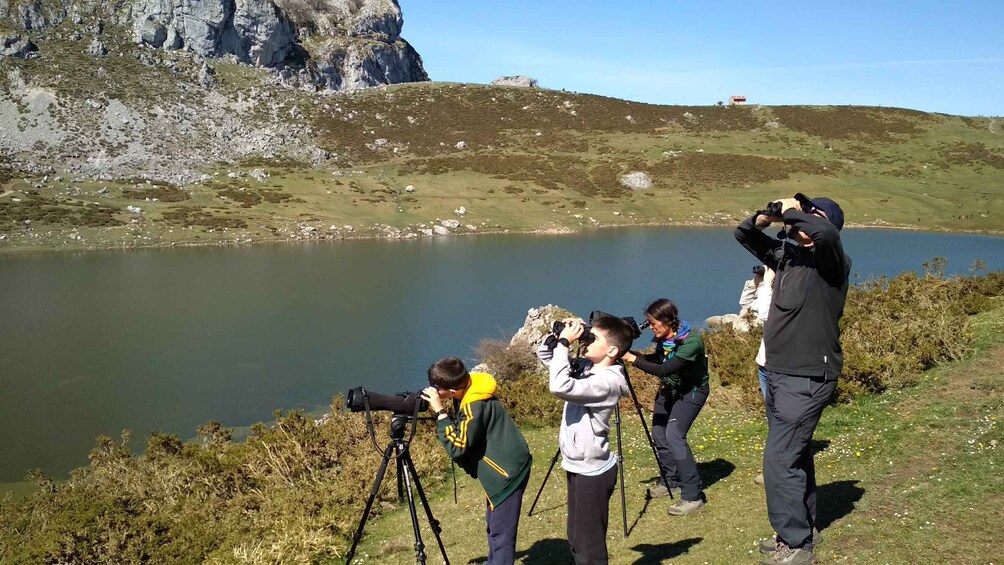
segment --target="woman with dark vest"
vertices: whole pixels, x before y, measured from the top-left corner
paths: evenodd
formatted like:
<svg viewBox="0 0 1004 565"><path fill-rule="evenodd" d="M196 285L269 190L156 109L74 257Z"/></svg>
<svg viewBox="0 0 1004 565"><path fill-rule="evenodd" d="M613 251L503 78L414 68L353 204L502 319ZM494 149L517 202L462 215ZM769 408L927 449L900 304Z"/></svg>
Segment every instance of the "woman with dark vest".
<svg viewBox="0 0 1004 565"><path fill-rule="evenodd" d="M679 319L677 307L670 300L663 298L652 303L646 310L646 318L654 334L655 352L645 355L631 351L623 356L624 361L649 374L658 377L662 384L654 405L652 431L658 454L658 463L669 484L660 483L649 491L649 496L656 497L679 493L678 501L666 510L670 515L683 516L700 509L705 502L696 462L687 440L687 433L706 401L709 394L707 358L703 341L699 333L687 322Z"/></svg>

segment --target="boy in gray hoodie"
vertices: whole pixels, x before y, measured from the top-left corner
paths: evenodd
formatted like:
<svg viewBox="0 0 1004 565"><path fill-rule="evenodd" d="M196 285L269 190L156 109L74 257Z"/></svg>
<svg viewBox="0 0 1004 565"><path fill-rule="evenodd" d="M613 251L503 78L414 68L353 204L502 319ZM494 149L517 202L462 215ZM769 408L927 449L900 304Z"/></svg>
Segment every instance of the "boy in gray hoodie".
<svg viewBox="0 0 1004 565"><path fill-rule="evenodd" d="M615 488L618 458L609 449L609 420L616 404L628 391L624 368L617 362L632 344L632 328L623 320L610 315L593 319L591 331L595 338L584 350L585 363L581 375L573 373L569 355L569 347L584 334L584 322L580 319L568 320L553 351L542 344L537 353L539 358L549 366L549 386L551 394L565 401L559 435L559 448L562 455L562 467L567 471L567 496L568 508L567 537L576 565L607 564L606 536L609 512L609 500Z"/></svg>

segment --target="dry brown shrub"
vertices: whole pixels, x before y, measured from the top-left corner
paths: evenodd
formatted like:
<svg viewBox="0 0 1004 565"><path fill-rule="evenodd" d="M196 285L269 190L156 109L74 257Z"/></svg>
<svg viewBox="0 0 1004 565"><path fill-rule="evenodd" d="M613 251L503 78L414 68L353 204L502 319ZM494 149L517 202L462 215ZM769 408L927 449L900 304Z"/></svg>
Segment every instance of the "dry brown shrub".
<svg viewBox="0 0 1004 565"><path fill-rule="evenodd" d="M499 381L513 381L519 379L527 374L538 373L541 365L530 345L520 346L512 346L507 342L502 340L486 338L481 340L476 349L476 354L488 367L488 371Z"/></svg>

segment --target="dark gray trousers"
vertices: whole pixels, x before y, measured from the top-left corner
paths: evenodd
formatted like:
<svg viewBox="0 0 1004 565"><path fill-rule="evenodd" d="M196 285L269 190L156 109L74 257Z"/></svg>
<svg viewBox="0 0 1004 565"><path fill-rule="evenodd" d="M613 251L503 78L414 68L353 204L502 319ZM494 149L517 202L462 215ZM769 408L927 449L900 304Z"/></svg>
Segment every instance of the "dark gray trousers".
<svg viewBox="0 0 1004 565"><path fill-rule="evenodd" d="M687 440L687 434L693 423L706 401L709 393L709 388L704 386L678 396L672 394L664 387L657 395L653 411L652 432L658 455L658 462L669 482L669 486L679 486L681 490L681 499L688 501L695 501L701 499L701 483L696 461Z"/></svg>
<svg viewBox="0 0 1004 565"><path fill-rule="evenodd" d="M817 519L815 467L810 445L812 437L823 410L835 392L837 384L836 380L826 381L821 377L804 377L787 375L768 371L766 406L769 427L764 453L763 468L768 514L771 525L782 541L792 548L812 549L812 531Z"/></svg>
<svg viewBox="0 0 1004 565"><path fill-rule="evenodd" d="M608 561L606 540L609 514L609 501L616 483L618 468L614 466L602 474L594 476L588 476L567 472L567 537L575 565L606 565Z"/></svg>

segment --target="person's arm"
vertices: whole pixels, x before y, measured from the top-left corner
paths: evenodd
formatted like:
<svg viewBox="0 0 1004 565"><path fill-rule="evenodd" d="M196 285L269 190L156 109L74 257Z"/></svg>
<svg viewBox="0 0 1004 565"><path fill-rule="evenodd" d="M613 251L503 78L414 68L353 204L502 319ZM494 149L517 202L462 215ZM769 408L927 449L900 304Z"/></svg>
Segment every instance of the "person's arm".
<svg viewBox="0 0 1004 565"><path fill-rule="evenodd" d="M662 363L656 363L639 357L634 360L633 366L641 370L646 373L656 377L665 384L673 386L677 386L680 384L679 371L685 367L688 361L675 356Z"/></svg>
<svg viewBox="0 0 1004 565"><path fill-rule="evenodd" d="M473 407L475 403L470 403L460 407L456 423L448 417L441 417L437 421L437 435L451 459L457 459L463 456L472 445L478 445L481 437L484 432L481 417L482 406Z"/></svg>
<svg viewBox="0 0 1004 565"><path fill-rule="evenodd" d="M772 269L777 269L777 252L783 247L783 242L770 237L763 233L763 229L771 224L770 217L755 214L742 222L736 229L734 233L736 240L759 260Z"/></svg>
<svg viewBox="0 0 1004 565"><path fill-rule="evenodd" d="M766 275L758 288L754 308L756 311L757 319L762 323L766 321L768 316L772 294L773 272L769 270L770 275Z"/></svg>
<svg viewBox="0 0 1004 565"><path fill-rule="evenodd" d="M553 357L553 350L547 347L547 346L543 341L539 346L536 352L538 358L542 363L546 365L550 365Z"/></svg>
<svg viewBox="0 0 1004 565"><path fill-rule="evenodd" d="M753 279L745 281L739 300L740 311L744 311L754 305L756 300L758 287Z"/></svg>
<svg viewBox="0 0 1004 565"><path fill-rule="evenodd" d="M590 377L578 379L572 378L570 370L569 349L561 343L554 348L554 356L549 369L549 390L555 397L578 404L586 404L603 401L611 395L612 389L611 384L608 379Z"/></svg>
<svg viewBox="0 0 1004 565"><path fill-rule="evenodd" d="M783 213L782 217L785 224L805 233L812 240L817 267L827 280L841 280L845 271L844 256L845 258L839 231L828 219L812 214L807 214L795 208L790 208Z"/></svg>

